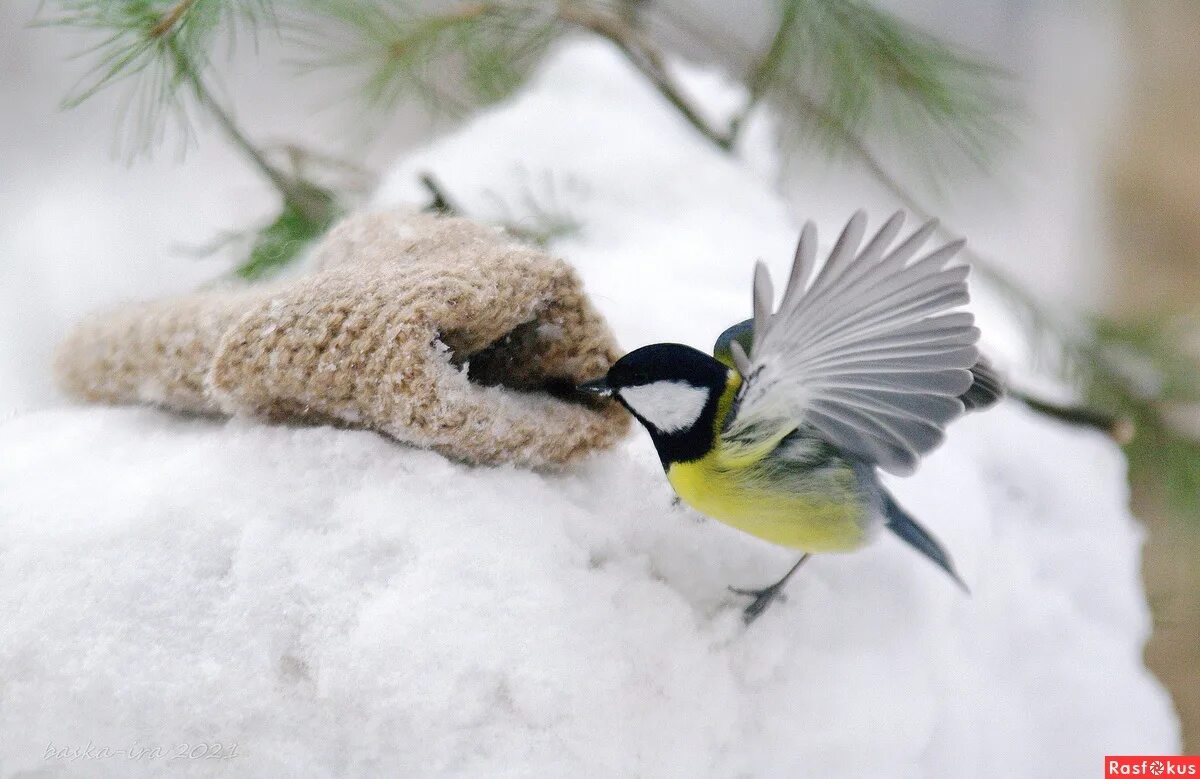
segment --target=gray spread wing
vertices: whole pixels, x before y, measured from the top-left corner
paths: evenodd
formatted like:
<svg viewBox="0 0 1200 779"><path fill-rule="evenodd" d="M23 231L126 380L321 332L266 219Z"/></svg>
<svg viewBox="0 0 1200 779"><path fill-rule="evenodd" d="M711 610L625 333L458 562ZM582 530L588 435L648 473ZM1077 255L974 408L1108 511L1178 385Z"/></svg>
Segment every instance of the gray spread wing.
<svg viewBox="0 0 1200 779"><path fill-rule="evenodd" d="M903 476L914 471L920 457L943 441L945 425L965 411L959 396L972 385L971 367L976 364L978 331L969 312L952 310L968 303L967 265L947 266L964 242L948 243L916 257L937 225L929 222L896 244L904 216L895 213L864 246L865 215L860 211L851 218L824 264L816 268L816 229L810 221L803 229L789 281L778 310L772 314L773 289L766 267L759 262L754 279L754 334L749 357L737 342L732 345L737 367L746 380L721 438L733 458L774 446L793 430L805 425L846 454Z"/></svg>

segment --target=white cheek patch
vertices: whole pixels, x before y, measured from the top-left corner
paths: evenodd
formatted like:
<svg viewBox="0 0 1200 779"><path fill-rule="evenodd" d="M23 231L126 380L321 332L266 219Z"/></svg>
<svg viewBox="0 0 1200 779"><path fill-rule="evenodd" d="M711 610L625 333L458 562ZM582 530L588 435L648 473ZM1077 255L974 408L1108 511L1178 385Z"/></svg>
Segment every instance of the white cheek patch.
<svg viewBox="0 0 1200 779"><path fill-rule="evenodd" d="M693 386L685 382L660 381L645 385L621 388L619 393L623 400L642 417L663 433L675 433L689 428L695 424L708 401L709 389Z"/></svg>

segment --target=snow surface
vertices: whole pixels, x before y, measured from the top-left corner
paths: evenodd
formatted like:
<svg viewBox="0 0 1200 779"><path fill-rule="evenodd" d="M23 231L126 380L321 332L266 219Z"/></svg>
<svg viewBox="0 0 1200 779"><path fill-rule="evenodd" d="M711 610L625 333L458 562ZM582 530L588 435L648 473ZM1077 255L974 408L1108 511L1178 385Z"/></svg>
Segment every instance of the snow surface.
<svg viewBox="0 0 1200 779"><path fill-rule="evenodd" d="M1096 775L1104 754L1177 752L1178 729L1166 695L1140 662L1149 620L1138 573L1140 532L1128 512L1123 457L1100 435L1053 425L1010 403L959 423L914 478L891 481L901 500L949 546L974 594L965 598L938 570L888 536L860 554L816 558L789 588L790 597L747 630L727 585L764 585L787 569L790 554L675 506L645 434L560 476L462 466L363 432L188 419L146 409L65 409L25 414L0 425L0 775L125 775L164 771L195 775L1022 777ZM760 117L738 162L706 147L606 46L577 43L560 49L525 93L400 164L379 193L379 206L420 201L416 173L430 170L469 213L497 217L530 211L527 199L571 214L585 228L553 247L574 262L626 347L667 339L707 347L720 329L748 312L750 270L757 256L783 274L797 227L773 189L768 121ZM226 759L47 758L48 752L90 744L115 750L236 742L237 757ZM713 108L737 104L717 74L689 72L689 81ZM980 312L996 347L1018 355L1002 310ZM826 234L848 214L813 192Z"/></svg>

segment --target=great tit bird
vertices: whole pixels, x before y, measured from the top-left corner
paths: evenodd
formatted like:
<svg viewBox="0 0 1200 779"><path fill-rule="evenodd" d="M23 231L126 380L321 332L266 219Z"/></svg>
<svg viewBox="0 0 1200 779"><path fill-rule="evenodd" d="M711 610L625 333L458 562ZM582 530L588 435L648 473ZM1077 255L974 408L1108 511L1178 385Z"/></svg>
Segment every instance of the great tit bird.
<svg viewBox="0 0 1200 779"><path fill-rule="evenodd" d="M644 346L618 359L605 377L582 385L580 390L619 401L647 429L676 495L696 510L760 538L804 553L782 579L760 590L733 590L753 598L743 613L749 624L778 596L787 581L813 553L846 552L864 547L882 525L934 562L966 589L949 556L938 541L906 512L880 482L876 470L910 476L922 456L943 442L945 427L966 410L988 407L1003 395L1003 386L975 346L980 334L969 312L955 310L968 302L968 266L949 264L964 242L949 242L913 260L937 225L929 221L896 245L904 214L896 213L863 245L867 217L860 211L851 218L824 263L817 267L817 231L810 221L801 232L790 277L778 309L773 312L773 287L765 264L756 264L753 288L753 318L727 329L717 341L714 357L686 345L666 343Z"/></svg>

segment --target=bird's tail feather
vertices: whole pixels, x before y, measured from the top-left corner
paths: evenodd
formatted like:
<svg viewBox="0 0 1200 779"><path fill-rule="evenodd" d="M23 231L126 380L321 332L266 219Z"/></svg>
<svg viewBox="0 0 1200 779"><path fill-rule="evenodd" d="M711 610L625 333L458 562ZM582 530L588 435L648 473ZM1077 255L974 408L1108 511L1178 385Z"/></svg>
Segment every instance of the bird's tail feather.
<svg viewBox="0 0 1200 779"><path fill-rule="evenodd" d="M884 512L888 528L901 539L934 562L948 574L965 592L970 593L969 589L959 575L949 555L932 535L918 524L886 491L883 490Z"/></svg>

